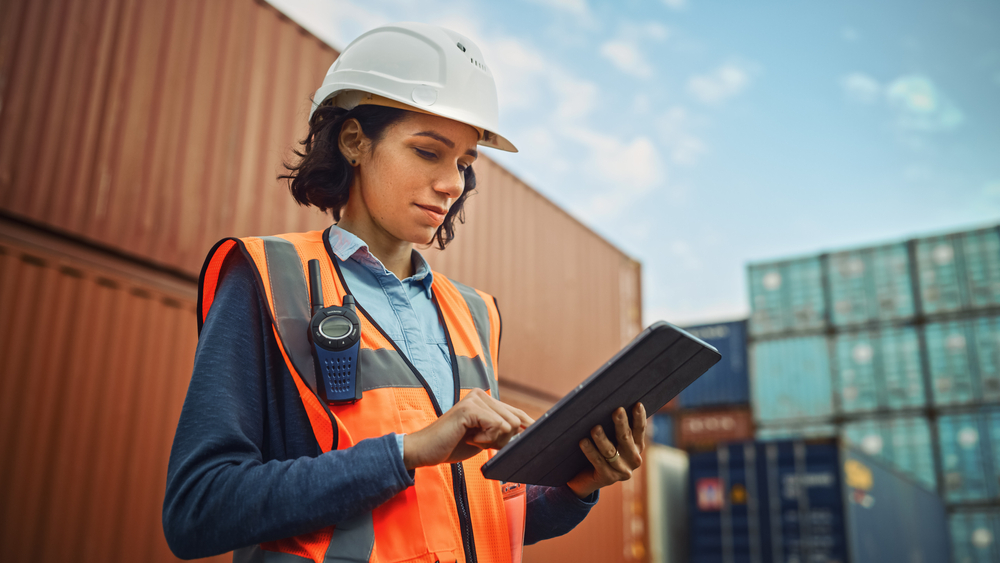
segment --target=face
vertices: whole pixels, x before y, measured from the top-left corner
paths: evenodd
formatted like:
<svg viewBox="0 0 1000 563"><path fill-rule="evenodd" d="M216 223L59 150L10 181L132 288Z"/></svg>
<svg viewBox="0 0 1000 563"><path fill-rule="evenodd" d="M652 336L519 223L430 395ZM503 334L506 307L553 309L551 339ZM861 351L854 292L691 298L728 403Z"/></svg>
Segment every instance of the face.
<svg viewBox="0 0 1000 563"><path fill-rule="evenodd" d="M345 218L354 221L364 217L377 234L402 242L422 244L430 243L437 229L443 222L450 207L463 192L465 185L465 171L477 158L478 132L471 126L445 118L408 111L406 118L387 128L381 140L370 151L371 142L361 137L358 147L355 181L347 207L344 211Z"/></svg>

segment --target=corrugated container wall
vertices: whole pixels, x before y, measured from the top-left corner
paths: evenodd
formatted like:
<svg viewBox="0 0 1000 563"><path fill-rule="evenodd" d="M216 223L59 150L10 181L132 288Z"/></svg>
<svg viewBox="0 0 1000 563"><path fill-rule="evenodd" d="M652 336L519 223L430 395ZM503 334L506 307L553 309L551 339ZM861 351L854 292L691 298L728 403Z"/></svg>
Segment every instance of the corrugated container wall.
<svg viewBox="0 0 1000 563"><path fill-rule="evenodd" d="M190 280L197 275L206 252L218 238L325 228L331 219L294 204L284 184L275 179L296 141L305 135L309 98L337 53L266 4L249 0L205 2L110 0L14 0L0 3L0 220L33 225L119 253L127 259ZM445 274L498 296L504 324L500 374L502 396L541 412L595 369L641 330L640 266L499 166L483 156L476 165L479 192L466 205L467 220L446 252L426 251L432 264ZM56 551L90 527L112 521L131 544L96 560L159 560L145 545L163 545L158 513L166 461L141 452L141 470L118 476L126 489L93 488L95 470L79 470L90 483L68 476L42 492L43 502L24 508L32 490L4 491L8 515L28 514L5 530ZM528 548L526 562L550 560L558 553L578 554L577 560L640 560L645 557L643 486L631 482L608 489L583 526L568 537ZM96 392L122 375L89 371L94 387L75 397L67 413L119 413L116 409L137 409L147 413L141 425L119 425L111 430L116 450L106 464L123 463L132 442L119 440L117 432L140 436L150 452L169 445L191 366L163 365L155 382L179 386L108 408ZM16 452L22 452L28 431L54 432L70 419L51 402L31 397L43 410L28 410L17 404L2 413L0 432ZM48 455L66 455L44 447L28 456L5 456L4 470L35 479L51 475ZM2 317L18 361L17 374L31 361L66 362L66 355L38 354L38 345L15 332L6 308ZM170 317L162 322L188 344L175 346L176 358L191 361L196 325ZM134 319L92 336L97 347L145 333L128 328ZM155 293L141 288L107 295L112 309L133 310L136 296ZM35 284L26 281L6 286L5 306L25 301ZM52 514L57 490L71 501L71 509ZM81 504L99 491L109 499L95 507ZM5 375L4 386L27 385ZM154 380L143 379L127 385L155 386ZM154 303L190 303L173 297ZM58 457L61 467L81 467ZM4 393L2 400L10 402L21 396ZM560 252L543 252L540 241Z"/></svg>
<svg viewBox="0 0 1000 563"><path fill-rule="evenodd" d="M762 341L753 345L750 353L752 369L751 374L752 394L756 419L761 422L770 423L792 420L829 417L833 414L833 397L827 337L817 336Z"/></svg>
<svg viewBox="0 0 1000 563"><path fill-rule="evenodd" d="M752 417L749 408L732 407L724 410L717 409L680 413L676 415L677 427L676 434L677 446L684 449L701 449L715 446L722 443L739 442L753 439L754 434Z"/></svg>
<svg viewBox="0 0 1000 563"><path fill-rule="evenodd" d="M944 479L945 500L950 501L969 501L1000 500L1000 407L988 407L969 412L952 414L939 417L938 424Z"/></svg>
<svg viewBox="0 0 1000 563"><path fill-rule="evenodd" d="M952 514L949 519L952 544L952 563L994 563L1000 560L1000 510L979 510L959 511Z"/></svg>
<svg viewBox="0 0 1000 563"><path fill-rule="evenodd" d="M826 314L821 262L818 256L775 263L749 265L748 270L752 313L750 325L751 334L755 336L793 331L819 330L825 326Z"/></svg>
<svg viewBox="0 0 1000 563"><path fill-rule="evenodd" d="M686 327L686 331L717 348L722 356L721 360L679 394L679 407L684 408L697 408L724 405L739 405L749 403L750 397L749 392L746 321L737 321L724 323Z"/></svg>
<svg viewBox="0 0 1000 563"><path fill-rule="evenodd" d="M169 451L190 375L196 342L194 285L65 243L29 236L14 237L8 225L0 231L0 361L3 375L0 392L0 512L0 545L4 546L3 561L177 561L167 547L160 521ZM116 362L109 370L108 359L114 357ZM229 561L229 555L214 560Z"/></svg>
<svg viewBox="0 0 1000 563"><path fill-rule="evenodd" d="M959 405L977 402L1000 402L1000 373L997 368L1000 363L1000 317L989 316L963 321L950 321L928 324L925 329L934 400L936 405Z"/></svg>
<svg viewBox="0 0 1000 563"><path fill-rule="evenodd" d="M874 331L843 333L834 338L834 370L837 376L840 411L844 413L857 413L888 409L895 410L920 407L926 404L926 399L921 366L920 350L917 331L912 326Z"/></svg>
<svg viewBox="0 0 1000 563"><path fill-rule="evenodd" d="M838 326L847 326L881 320L912 317L914 308L907 244L899 243L890 245L833 253L829 257L829 286L831 305L831 323Z"/></svg>
<svg viewBox="0 0 1000 563"><path fill-rule="evenodd" d="M842 438L867 454L885 460L890 465L930 489L935 489L936 483L930 423L927 418L918 416L906 416L861 420L847 423L842 426Z"/></svg>
<svg viewBox="0 0 1000 563"><path fill-rule="evenodd" d="M6 212L187 272L197 273L208 249L221 237L268 234L325 227L329 221L316 211L297 206L276 177L296 140L304 138L311 95L337 53L266 5L248 0L221 0L208 2L109 0L14 0L0 3L0 73L4 77L0 118L0 207Z"/></svg>
<svg viewBox="0 0 1000 563"><path fill-rule="evenodd" d="M268 6L250 0L129 2L68 0L60 5L19 0L0 4L0 73L6 79L0 109L0 210L197 276L208 249L220 238L326 228L330 218L295 204L283 183L275 179L291 149L305 134L310 97L337 53ZM504 321L503 349L518 351L504 356L501 373L509 383L525 385L556 399L577 384L641 330L640 266L487 157L476 163L479 189L466 208L467 221L446 253L428 251L430 262L447 275L498 296ZM586 328L594 323L615 332L615 337ZM541 252L540 239L560 253Z"/></svg>
<svg viewBox="0 0 1000 563"><path fill-rule="evenodd" d="M928 314L955 311L963 309L976 309L1000 305L1000 233L996 227L920 239L916 244L916 252L923 311Z"/></svg>
<svg viewBox="0 0 1000 563"><path fill-rule="evenodd" d="M945 509L939 498L857 453L832 442L786 442L740 443L720 447L715 451L690 455L691 563L734 561L840 561L850 563L882 563L892 561L947 561L949 552Z"/></svg>

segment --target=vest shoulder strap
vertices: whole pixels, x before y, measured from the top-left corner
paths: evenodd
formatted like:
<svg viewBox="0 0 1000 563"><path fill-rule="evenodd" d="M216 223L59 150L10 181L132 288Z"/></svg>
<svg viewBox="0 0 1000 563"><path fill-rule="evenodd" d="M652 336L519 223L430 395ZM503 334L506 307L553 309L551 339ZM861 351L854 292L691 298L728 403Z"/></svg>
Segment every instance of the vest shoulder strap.
<svg viewBox="0 0 1000 563"><path fill-rule="evenodd" d="M341 426L327 406L317 395L312 353L306 336L310 317L308 291L303 263L295 244L290 241L291 235L265 237L227 238L217 243L210 252L202 269L199 286L198 311L199 333L210 310L220 280L221 268L227 256L238 248L254 267L259 293L265 297L275 336L287 366L292 375L321 450L326 451L351 444L340 444ZM293 235L305 242L310 238L319 239L320 232Z"/></svg>

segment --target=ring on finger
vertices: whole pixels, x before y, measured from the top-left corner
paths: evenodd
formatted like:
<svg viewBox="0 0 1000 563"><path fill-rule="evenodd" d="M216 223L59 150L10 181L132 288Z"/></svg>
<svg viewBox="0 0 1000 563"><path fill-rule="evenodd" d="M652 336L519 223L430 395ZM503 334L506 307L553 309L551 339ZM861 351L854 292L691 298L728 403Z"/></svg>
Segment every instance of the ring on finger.
<svg viewBox="0 0 1000 563"><path fill-rule="evenodd" d="M610 464L617 460L620 456L620 452L616 449L613 455L608 457L605 457L606 461Z"/></svg>

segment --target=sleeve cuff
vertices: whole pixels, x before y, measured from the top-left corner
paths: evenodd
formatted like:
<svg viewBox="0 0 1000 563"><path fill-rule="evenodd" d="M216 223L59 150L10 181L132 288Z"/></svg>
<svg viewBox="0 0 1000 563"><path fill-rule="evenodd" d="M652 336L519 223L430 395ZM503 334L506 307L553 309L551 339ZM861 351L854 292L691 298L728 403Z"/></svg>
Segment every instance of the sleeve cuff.
<svg viewBox="0 0 1000 563"><path fill-rule="evenodd" d="M559 500L582 507L590 508L597 504L599 497L599 489L595 491L586 497L582 498L578 497L568 485L564 485L555 489L555 495Z"/></svg>

